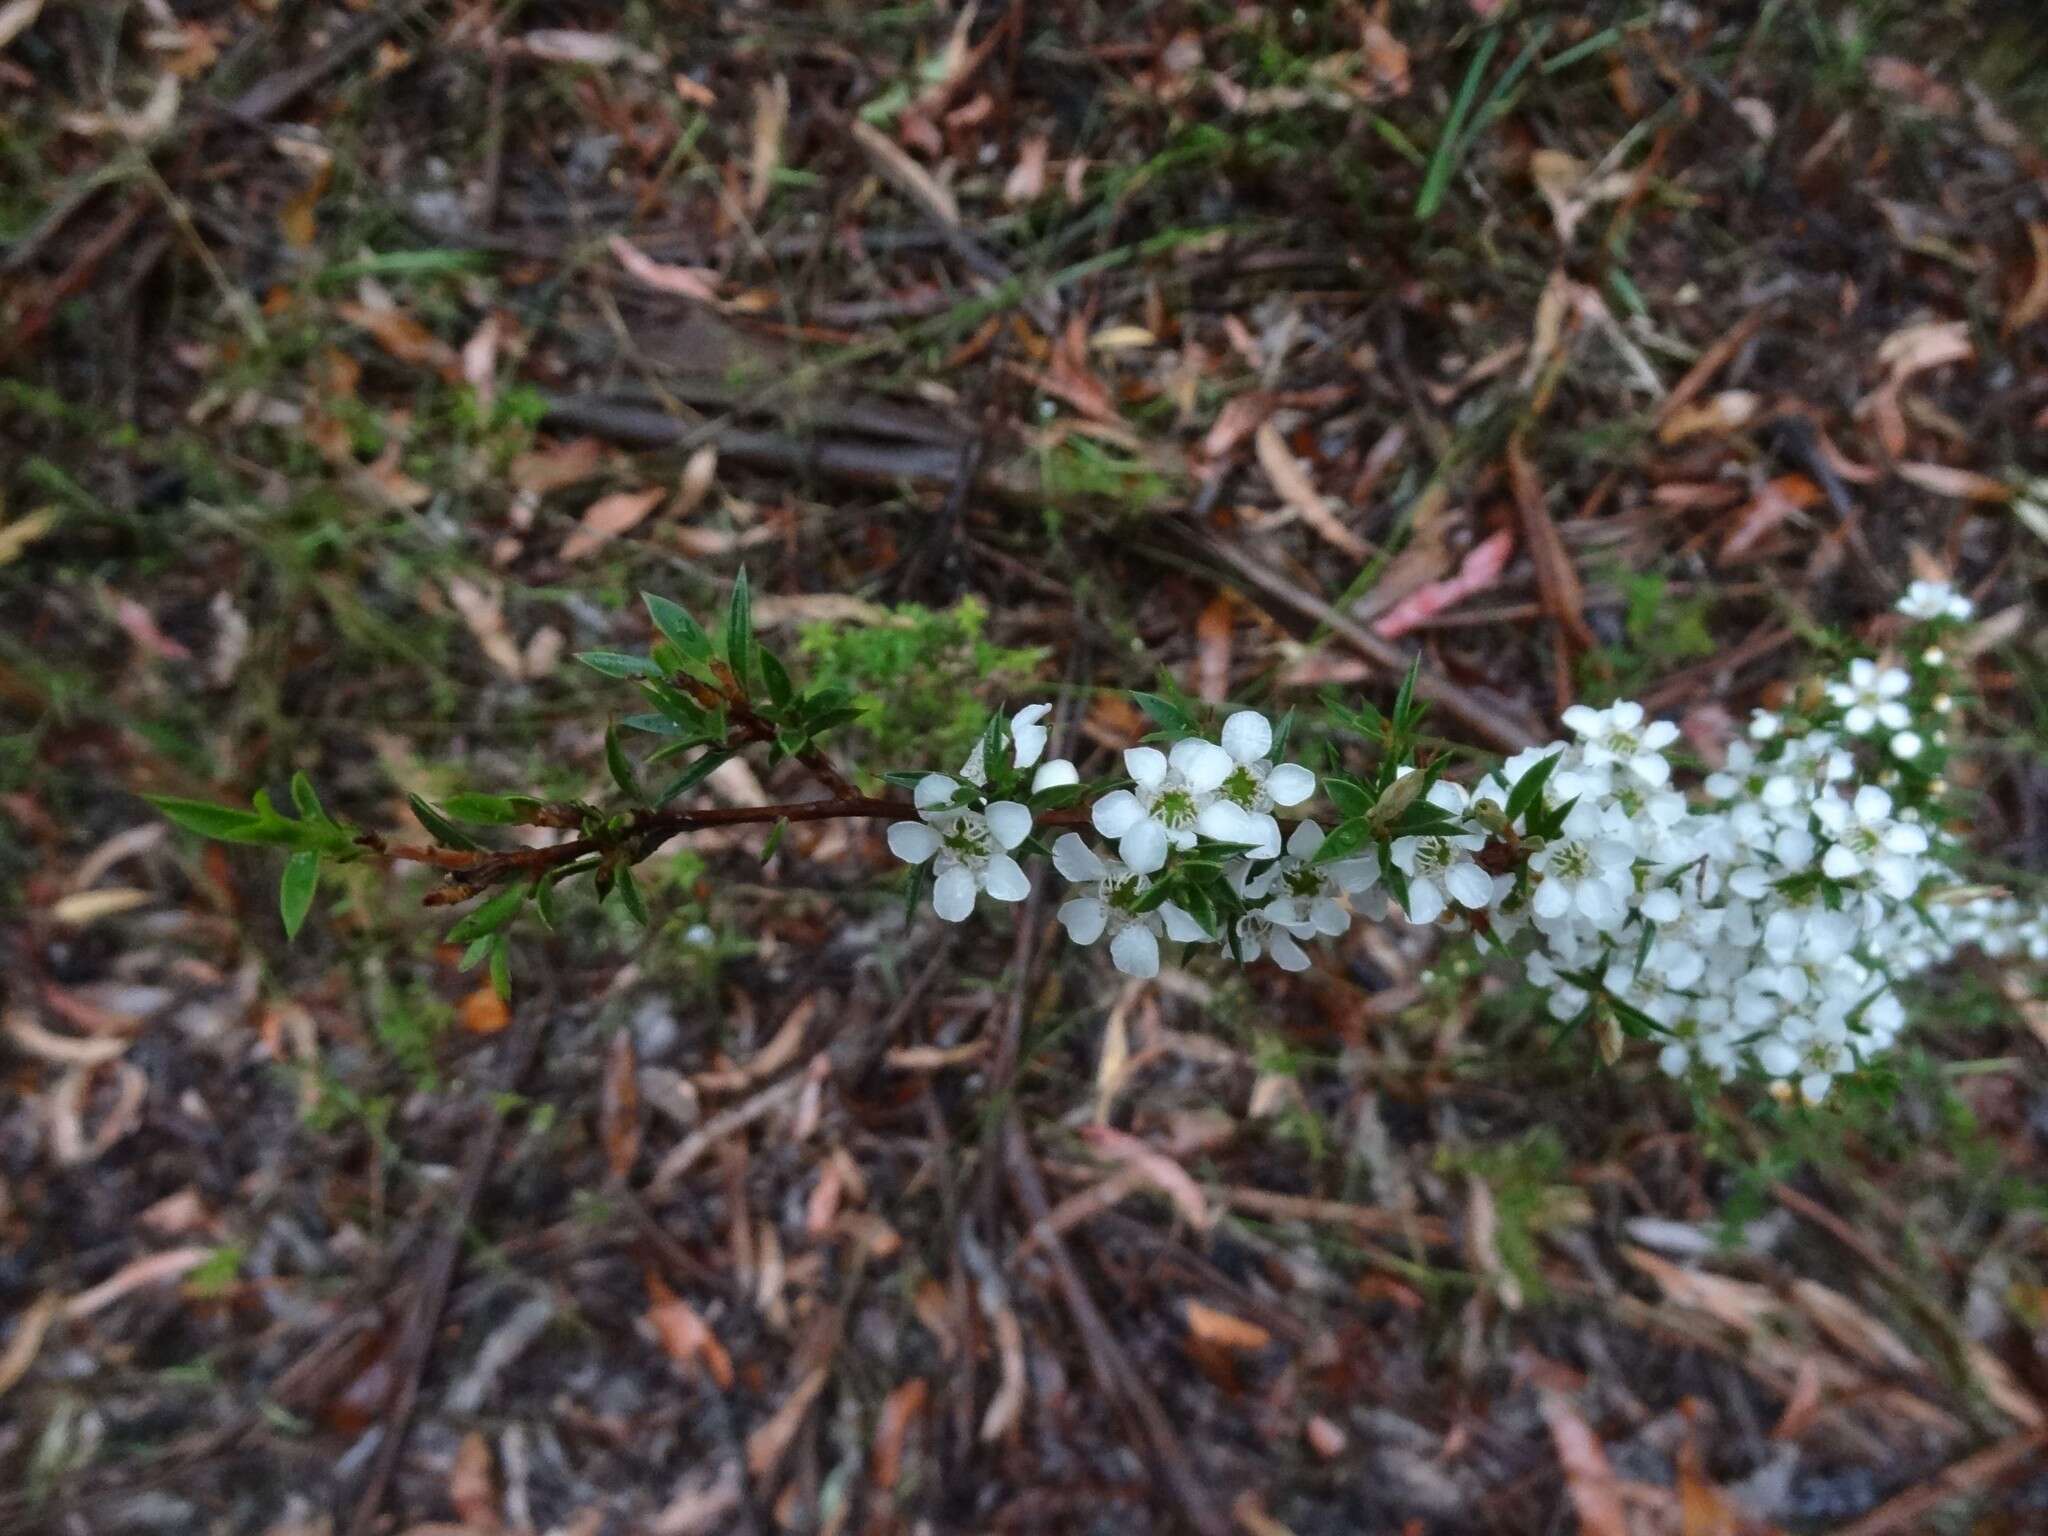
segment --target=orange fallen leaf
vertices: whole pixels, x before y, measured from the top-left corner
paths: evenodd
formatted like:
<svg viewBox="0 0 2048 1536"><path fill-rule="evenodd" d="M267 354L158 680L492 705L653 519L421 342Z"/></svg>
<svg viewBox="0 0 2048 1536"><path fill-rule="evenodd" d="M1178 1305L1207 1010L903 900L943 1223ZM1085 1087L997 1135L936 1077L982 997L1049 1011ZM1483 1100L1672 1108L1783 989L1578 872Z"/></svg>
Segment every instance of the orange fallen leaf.
<svg viewBox="0 0 2048 1536"><path fill-rule="evenodd" d="M1896 473L1908 482L1934 494L1959 500L2001 503L2012 499L2012 488L2003 482L1977 472L1926 462L1906 462L1896 465Z"/></svg>
<svg viewBox="0 0 2048 1536"><path fill-rule="evenodd" d="M1581 1536L1631 1536L1614 1473L1597 1435L1568 1399L1556 1391L1544 1390L1540 1395L1541 1406L1580 1526Z"/></svg>
<svg viewBox="0 0 2048 1536"><path fill-rule="evenodd" d="M2031 280L2007 312L2004 323L2005 334L2009 335L2048 317L2048 221L2029 221L2028 234L2032 249L2033 267Z"/></svg>
<svg viewBox="0 0 2048 1536"><path fill-rule="evenodd" d="M1026 139L1020 147L1017 162L1004 182L1003 199L1010 207L1028 204L1043 195L1046 186L1049 140L1045 135L1035 135Z"/></svg>
<svg viewBox="0 0 2048 1536"><path fill-rule="evenodd" d="M522 491L543 495L590 478L601 469L604 459L604 445L595 437L581 437L523 453L512 459L508 473L513 485Z"/></svg>
<svg viewBox="0 0 2048 1536"><path fill-rule="evenodd" d="M1718 393L1695 405L1689 405L1671 413L1665 418L1658 431L1659 441L1667 445L1692 436L1732 432L1748 424L1755 416L1761 404L1761 397L1753 392L1741 390L1727 390Z"/></svg>
<svg viewBox="0 0 2048 1536"><path fill-rule="evenodd" d="M1271 1332L1265 1327L1189 1298L1184 1305L1185 1318L1191 1335L1202 1342L1240 1352L1257 1352L1271 1344Z"/></svg>
<svg viewBox="0 0 2048 1536"><path fill-rule="evenodd" d="M885 1399L880 1413L871 1456L871 1480L882 1490L892 1489L899 1478L903 1448L910 1429L925 1407L929 1394L928 1383L922 1378L912 1378L892 1390Z"/></svg>
<svg viewBox="0 0 2048 1536"><path fill-rule="evenodd" d="M496 1532L502 1525L491 1451L482 1434L473 1431L464 1436L457 1449L449 1474L449 1499L465 1529L474 1532Z"/></svg>
<svg viewBox="0 0 2048 1536"><path fill-rule="evenodd" d="M610 493L591 504L582 515L578 526L563 543L559 557L568 563L581 560L642 522L666 494L658 487L638 491Z"/></svg>
<svg viewBox="0 0 2048 1536"><path fill-rule="evenodd" d="M279 214L279 227L286 244L294 249L303 250L310 248L317 238L316 210L330 183L332 172L332 159L328 156L316 166L311 177L287 202Z"/></svg>
<svg viewBox="0 0 2048 1536"><path fill-rule="evenodd" d="M1286 444L1277 427L1269 420L1260 422L1253 437L1258 462L1281 497L1317 534L1346 554L1363 563L1371 558L1373 551L1368 544L1339 520Z"/></svg>
<svg viewBox="0 0 2048 1536"><path fill-rule="evenodd" d="M1805 476L1787 475L1768 481L1735 516L1732 528L1724 540L1719 555L1720 562L1726 564L1747 554L1790 517L1822 500L1821 489Z"/></svg>
<svg viewBox="0 0 2048 1536"><path fill-rule="evenodd" d="M623 1181L629 1176L638 1155L641 1138L636 1058L631 1030L615 1030L607 1052L600 1097L600 1137L612 1176Z"/></svg>
<svg viewBox="0 0 2048 1536"><path fill-rule="evenodd" d="M1196 696L1204 702L1220 705L1229 695L1235 606L1227 592L1220 592L1203 609L1196 623Z"/></svg>
<svg viewBox="0 0 2048 1536"><path fill-rule="evenodd" d="M398 310L355 303L343 303L336 306L336 314L346 322L368 333L382 349L402 362L450 370L456 365L453 349L414 318Z"/></svg>
<svg viewBox="0 0 2048 1536"><path fill-rule="evenodd" d="M703 1318L685 1301L675 1295L657 1276L648 1276L648 1286L652 1302L645 1317L665 1353L679 1364L701 1363L715 1385L721 1390L730 1390L735 1377L731 1358Z"/></svg>
<svg viewBox="0 0 2048 1536"><path fill-rule="evenodd" d="M480 1035L492 1035L506 1028L510 1020L509 1006L492 985L486 984L477 988L463 998L458 1008L459 1023L465 1032Z"/></svg>

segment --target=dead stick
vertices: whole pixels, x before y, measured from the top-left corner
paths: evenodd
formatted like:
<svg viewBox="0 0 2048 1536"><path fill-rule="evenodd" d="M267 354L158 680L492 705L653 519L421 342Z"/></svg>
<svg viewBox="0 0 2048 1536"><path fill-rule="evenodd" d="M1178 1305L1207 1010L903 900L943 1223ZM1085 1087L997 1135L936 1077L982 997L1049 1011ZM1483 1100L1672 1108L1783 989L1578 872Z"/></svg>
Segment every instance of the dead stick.
<svg viewBox="0 0 2048 1536"><path fill-rule="evenodd" d="M430 1356L470 1215L495 1164L502 1128L499 1099L516 1091L537 1055L550 1009L544 998L529 999L512 1035L508 1038L493 1091L479 1102L484 1124L471 1145L449 1215L423 1265L418 1290L396 1353L398 1387L383 1416L381 1442L346 1530L348 1536L366 1536L377 1519L417 1404L423 1371Z"/></svg>
<svg viewBox="0 0 2048 1536"><path fill-rule="evenodd" d="M2030 1430L1999 1442L1945 1468L1929 1482L1905 1492L1870 1513L1835 1532L1833 1536L1889 1536L1893 1533L1926 1530L1925 1517L1941 1504L1999 1478L2037 1454L2048 1439L2048 1431Z"/></svg>

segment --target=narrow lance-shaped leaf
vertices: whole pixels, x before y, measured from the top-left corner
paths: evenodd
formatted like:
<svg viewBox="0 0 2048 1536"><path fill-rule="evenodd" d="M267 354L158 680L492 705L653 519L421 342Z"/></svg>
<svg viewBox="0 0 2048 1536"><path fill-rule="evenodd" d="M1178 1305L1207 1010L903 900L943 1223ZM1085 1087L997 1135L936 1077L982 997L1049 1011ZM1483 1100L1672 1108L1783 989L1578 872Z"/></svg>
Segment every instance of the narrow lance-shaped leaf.
<svg viewBox="0 0 2048 1536"><path fill-rule="evenodd" d="M711 654L710 636L679 604L657 594L642 592L643 602L658 631L688 659L699 661L708 660Z"/></svg>
<svg viewBox="0 0 2048 1536"><path fill-rule="evenodd" d="M467 943L476 938L496 932L511 921L525 901L527 894L526 886L514 884L499 891L461 919L449 932L448 938L451 943Z"/></svg>
<svg viewBox="0 0 2048 1536"><path fill-rule="evenodd" d="M417 794L408 794L408 802L415 816L435 841L445 847L466 851L484 851L484 845L456 826L429 802Z"/></svg>
<svg viewBox="0 0 2048 1536"><path fill-rule="evenodd" d="M605 756L608 770L621 792L636 803L644 802L645 796L636 774L621 745L615 725L608 725L605 735Z"/></svg>
<svg viewBox="0 0 2048 1536"><path fill-rule="evenodd" d="M752 624L750 579L747 571L743 566L735 582L727 610L724 635L726 659L736 678L743 687L747 686L752 673Z"/></svg>
<svg viewBox="0 0 2048 1536"><path fill-rule="evenodd" d="M288 941L295 938L311 908L319 880L319 856L310 850L303 850L292 854L286 863L280 883L280 913Z"/></svg>

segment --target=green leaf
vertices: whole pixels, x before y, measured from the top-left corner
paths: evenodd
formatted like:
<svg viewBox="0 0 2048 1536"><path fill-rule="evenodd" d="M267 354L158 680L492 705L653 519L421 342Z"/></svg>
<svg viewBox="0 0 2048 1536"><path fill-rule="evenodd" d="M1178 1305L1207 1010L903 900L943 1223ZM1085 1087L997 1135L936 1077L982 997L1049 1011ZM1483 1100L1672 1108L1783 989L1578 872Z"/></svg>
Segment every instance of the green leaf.
<svg viewBox="0 0 2048 1536"><path fill-rule="evenodd" d="M750 580L746 568L742 567L735 582L727 610L724 628L725 654L729 666L742 685L746 685L752 673L752 645L753 639Z"/></svg>
<svg viewBox="0 0 2048 1536"><path fill-rule="evenodd" d="M493 987L500 998L509 1003L512 997L512 987L509 944L502 933L495 936L491 947L489 973Z"/></svg>
<svg viewBox="0 0 2048 1536"><path fill-rule="evenodd" d="M1361 816L1340 823L1325 839L1318 849L1313 861L1317 864L1324 864L1350 857L1373 838L1369 819Z"/></svg>
<svg viewBox="0 0 2048 1536"><path fill-rule="evenodd" d="M621 903L631 918L643 929L649 925L648 911L630 867L622 864L618 867L615 889Z"/></svg>
<svg viewBox="0 0 2048 1536"><path fill-rule="evenodd" d="M418 794L408 794L408 801L413 813L437 843L445 847L469 851L486 851L484 845L458 828L444 815Z"/></svg>
<svg viewBox="0 0 2048 1536"><path fill-rule="evenodd" d="M545 928L551 932L559 931L558 911L555 899L555 892L560 876L559 872L549 876L541 881L534 891L534 903L536 914Z"/></svg>
<svg viewBox="0 0 2048 1536"><path fill-rule="evenodd" d="M645 796L636 774L620 743L616 726L608 724L605 736L605 757L609 772L621 791L630 799L637 803L644 802Z"/></svg>
<svg viewBox="0 0 2048 1536"><path fill-rule="evenodd" d="M465 792L449 797L444 808L449 816L462 821L485 825L511 825L519 823L522 813L522 803L529 807L536 803L528 797L508 797L475 792Z"/></svg>
<svg viewBox="0 0 2048 1536"><path fill-rule="evenodd" d="M454 943L468 943L477 938L497 932L512 920L526 900L528 892L524 885L515 884L500 890L462 918L449 932L448 941Z"/></svg>
<svg viewBox="0 0 2048 1536"><path fill-rule="evenodd" d="M1193 726L1189 716L1177 703L1159 694L1133 690L1129 696L1145 714L1164 730L1183 734L1191 731Z"/></svg>
<svg viewBox="0 0 2048 1536"><path fill-rule="evenodd" d="M759 862L765 865L773 856L779 848L786 835L790 825L789 819L785 816L778 819L764 845Z"/></svg>
<svg viewBox="0 0 2048 1536"><path fill-rule="evenodd" d="M1562 753L1554 753L1532 766L1515 785L1506 802L1504 809L1506 819L1511 825L1533 806L1540 805L1543 787L1561 757Z"/></svg>
<svg viewBox="0 0 2048 1536"><path fill-rule="evenodd" d="M280 912L288 941L294 939L310 910L317 888L320 870L318 855L311 851L300 851L292 854L286 863L280 884Z"/></svg>
<svg viewBox="0 0 2048 1536"><path fill-rule="evenodd" d="M711 654L710 638L700 625L679 605L667 598L643 591L641 595L649 615L659 632L687 658L697 661L708 660Z"/></svg>
<svg viewBox="0 0 2048 1536"><path fill-rule="evenodd" d="M1373 805L1373 795L1366 786L1352 778L1336 775L1325 775L1322 782L1325 792L1344 818L1360 817L1368 813Z"/></svg>
<svg viewBox="0 0 2048 1536"><path fill-rule="evenodd" d="M665 714L648 712L626 716L619 721L621 728L673 738L687 735L686 728Z"/></svg>
<svg viewBox="0 0 2048 1536"><path fill-rule="evenodd" d="M1396 729L1406 730L1420 718L1420 712L1414 704L1413 697L1419 674L1421 659L1419 653L1413 660L1397 693L1392 719Z"/></svg>
<svg viewBox="0 0 2048 1536"><path fill-rule="evenodd" d="M772 703L779 708L787 707L794 694L793 684L787 671L779 659L766 649L758 649L756 655Z"/></svg>
<svg viewBox="0 0 2048 1536"><path fill-rule="evenodd" d="M466 972L483 960L496 944L496 934L486 934L477 938L468 945L459 963L459 969Z"/></svg>
<svg viewBox="0 0 2048 1536"><path fill-rule="evenodd" d="M146 796L147 801L174 824L203 837L231 841L248 841L244 834L259 824L261 818L252 812L209 802L165 796Z"/></svg>
<svg viewBox="0 0 2048 1536"><path fill-rule="evenodd" d="M1457 165L1462 144L1464 126L1486 69L1500 41L1500 31L1493 27L1484 34L1434 149L1414 211L1417 221L1427 221L1436 213L1444 198Z"/></svg>
<svg viewBox="0 0 2048 1536"><path fill-rule="evenodd" d="M694 787L735 754L731 750L717 749L708 752L694 761L661 790L651 803L656 806L664 805Z"/></svg>
<svg viewBox="0 0 2048 1536"><path fill-rule="evenodd" d="M291 793L295 806L303 818L316 822L325 822L329 821L311 781L303 771L294 772L291 782Z"/></svg>
<svg viewBox="0 0 2048 1536"><path fill-rule="evenodd" d="M663 676L661 669L649 658L626 653L606 651L580 652L576 659L604 676L620 679L639 678L658 679Z"/></svg>

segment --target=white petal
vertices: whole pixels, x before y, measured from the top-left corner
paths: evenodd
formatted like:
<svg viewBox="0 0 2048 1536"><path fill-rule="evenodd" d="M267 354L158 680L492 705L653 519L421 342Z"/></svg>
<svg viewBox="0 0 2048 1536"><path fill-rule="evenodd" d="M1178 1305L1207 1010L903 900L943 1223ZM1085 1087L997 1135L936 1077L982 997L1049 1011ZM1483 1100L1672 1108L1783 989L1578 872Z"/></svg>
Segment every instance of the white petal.
<svg viewBox="0 0 2048 1536"><path fill-rule="evenodd" d="M922 810L946 804L960 788L955 780L943 774L931 773L920 780L914 791L913 800L917 808Z"/></svg>
<svg viewBox="0 0 2048 1536"><path fill-rule="evenodd" d="M1065 927L1072 942L1085 946L1093 944L1101 935L1106 924L1107 906L1096 898L1079 898L1063 904L1058 910L1056 916Z"/></svg>
<svg viewBox="0 0 2048 1536"><path fill-rule="evenodd" d="M1576 734L1586 736L1601 732L1605 722L1600 713L1589 706L1580 704L1569 707L1562 714L1560 722Z"/></svg>
<svg viewBox="0 0 2048 1536"><path fill-rule="evenodd" d="M1138 978L1151 978L1159 973L1159 952L1157 939L1148 928L1134 922L1121 930L1111 942L1112 961L1119 970Z"/></svg>
<svg viewBox="0 0 2048 1536"><path fill-rule="evenodd" d="M988 806L985 816L989 829L999 846L1006 850L1014 848L1030 835L1033 823L1032 812L1025 806L1015 801L997 801Z"/></svg>
<svg viewBox="0 0 2048 1536"><path fill-rule="evenodd" d="M1163 867L1167 857L1168 839L1165 828L1157 821L1148 817L1137 822L1122 834L1119 840L1119 854L1125 864L1137 874L1150 874Z"/></svg>
<svg viewBox="0 0 2048 1536"><path fill-rule="evenodd" d="M923 822L904 821L894 823L888 828L887 839L890 849L897 857L910 864L919 864L933 856L941 845L941 840L937 832Z"/></svg>
<svg viewBox="0 0 2048 1536"><path fill-rule="evenodd" d="M1078 772L1072 761L1062 758L1055 758L1039 764L1030 783L1033 795L1048 788L1077 784L1079 780Z"/></svg>
<svg viewBox="0 0 2048 1536"><path fill-rule="evenodd" d="M1149 746L1138 746L1124 750L1124 760L1127 773L1141 787L1149 790L1157 789L1164 780L1169 762L1164 754Z"/></svg>
<svg viewBox="0 0 2048 1536"><path fill-rule="evenodd" d="M1460 863L1451 867L1445 874L1444 881L1449 894L1463 906L1474 909L1484 907L1490 900L1492 893L1492 880L1482 868L1472 863Z"/></svg>
<svg viewBox="0 0 2048 1536"><path fill-rule="evenodd" d="M1108 870L1099 857L1076 832L1066 832L1054 843L1052 852L1055 869L1062 877L1075 882L1097 881L1106 877Z"/></svg>
<svg viewBox="0 0 2048 1536"><path fill-rule="evenodd" d="M1275 805L1289 807L1302 803L1314 794L1316 784L1315 775L1308 769L1296 764L1281 764L1272 769L1265 782L1266 791Z"/></svg>
<svg viewBox="0 0 2048 1536"><path fill-rule="evenodd" d="M1639 738L1646 749L1653 751L1661 751L1678 739L1680 733L1678 725L1670 721L1661 720L1652 722L1641 731Z"/></svg>
<svg viewBox="0 0 2048 1536"><path fill-rule="evenodd" d="M1146 819L1148 812L1132 791L1119 789L1111 792L1095 802L1091 812L1091 819L1097 831L1106 837L1115 838L1121 837L1133 826Z"/></svg>
<svg viewBox="0 0 2048 1536"><path fill-rule="evenodd" d="M1271 932L1268 942L1270 952L1275 962L1285 970L1297 972L1307 970L1310 966L1310 958L1290 934L1279 928Z"/></svg>
<svg viewBox="0 0 2048 1536"><path fill-rule="evenodd" d="M1409 885L1410 900L1406 908L1408 919L1412 924L1431 924L1443 912L1445 903L1442 894L1435 885L1427 881L1412 881Z"/></svg>
<svg viewBox="0 0 2048 1536"><path fill-rule="evenodd" d="M1855 877L1862 869L1861 862L1852 851L1840 844L1829 848L1822 862L1823 872L1830 878L1837 880L1847 880Z"/></svg>
<svg viewBox="0 0 2048 1536"><path fill-rule="evenodd" d="M1167 900L1157 909L1163 921L1167 936L1177 942L1186 943L1200 943L1209 941L1211 936L1194 917L1175 903Z"/></svg>
<svg viewBox="0 0 2048 1536"><path fill-rule="evenodd" d="M1271 747L1273 736L1272 727L1265 717L1253 711L1239 711L1225 719L1220 735L1221 747L1237 762L1249 764L1266 757Z"/></svg>
<svg viewBox="0 0 2048 1536"><path fill-rule="evenodd" d="M1853 808L1857 819L1867 824L1879 821L1888 816L1892 809L1892 799L1885 790L1875 785L1865 785L1859 789L1854 799Z"/></svg>
<svg viewBox="0 0 2048 1536"><path fill-rule="evenodd" d="M1006 854L995 854L989 860L984 873L984 887L994 899L1007 902L1021 901L1030 894L1029 880L1015 859Z"/></svg>
<svg viewBox="0 0 2048 1536"><path fill-rule="evenodd" d="M1013 744L1015 766L1020 769L1032 766L1039 760L1047 743L1048 731L1040 722L1050 711L1050 704L1037 704L1020 709L1011 719L1010 726Z"/></svg>
<svg viewBox="0 0 2048 1536"><path fill-rule="evenodd" d="M1350 912L1331 897L1317 897L1311 905L1309 918L1316 931L1327 936L1341 935L1349 929L1351 918Z"/></svg>
<svg viewBox="0 0 2048 1536"><path fill-rule="evenodd" d="M953 922L964 921L974 910L977 887L973 874L963 865L955 863L950 865L941 872L935 884L933 900L934 911L943 920Z"/></svg>
<svg viewBox="0 0 2048 1536"><path fill-rule="evenodd" d="M1170 764L1197 793L1207 793L1217 788L1230 773L1234 765L1230 755L1216 744L1198 739L1184 739L1174 745L1170 755Z"/></svg>
<svg viewBox="0 0 2048 1536"><path fill-rule="evenodd" d="M1336 861L1326 867L1329 876L1346 894L1358 895L1374 887L1381 878L1381 871L1376 857L1361 857Z"/></svg>
<svg viewBox="0 0 2048 1536"><path fill-rule="evenodd" d="M1256 848L1265 840L1265 828L1260 824L1262 820L1270 822L1272 818L1261 818L1226 800L1219 800L1205 807L1198 815L1196 825L1202 835L1218 842L1241 844Z"/></svg>
<svg viewBox="0 0 2048 1536"><path fill-rule="evenodd" d="M1325 833L1318 823L1308 820L1299 822L1286 841L1286 850L1290 856L1306 861L1312 860L1325 839Z"/></svg>
<svg viewBox="0 0 2048 1536"><path fill-rule="evenodd" d="M1681 914L1683 905L1677 893L1667 888L1661 888L1645 894L1641 907L1643 916L1652 922L1665 923L1675 922Z"/></svg>

